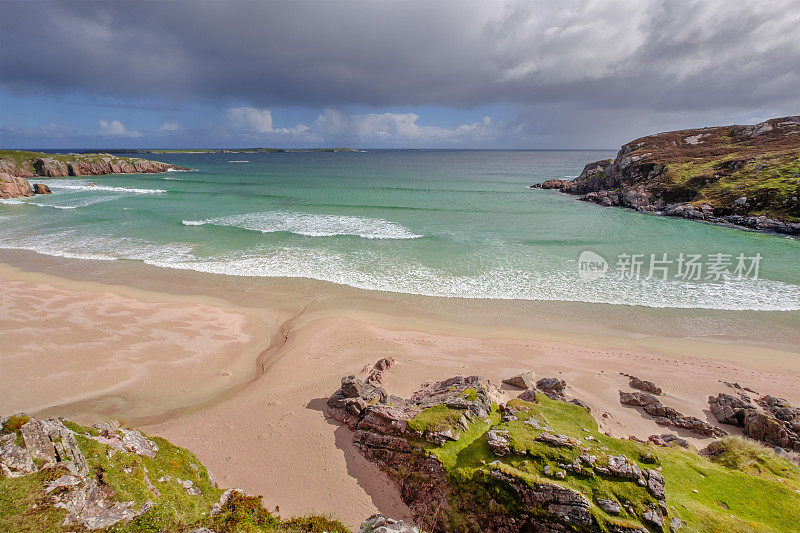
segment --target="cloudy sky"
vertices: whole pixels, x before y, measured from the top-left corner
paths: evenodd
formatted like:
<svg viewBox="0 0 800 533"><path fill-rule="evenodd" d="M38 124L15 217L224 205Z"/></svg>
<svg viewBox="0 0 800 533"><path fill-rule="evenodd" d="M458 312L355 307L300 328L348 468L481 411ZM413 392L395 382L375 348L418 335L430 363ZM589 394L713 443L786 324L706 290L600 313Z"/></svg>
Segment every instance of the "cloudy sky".
<svg viewBox="0 0 800 533"><path fill-rule="evenodd" d="M58 2L1 0L0 13L0 146L25 148L320 146L457 148L615 148L634 137L671 129L757 121L800 112L800 1L655 1L639 0L481 1L241 2L206 1L136 2Z"/></svg>

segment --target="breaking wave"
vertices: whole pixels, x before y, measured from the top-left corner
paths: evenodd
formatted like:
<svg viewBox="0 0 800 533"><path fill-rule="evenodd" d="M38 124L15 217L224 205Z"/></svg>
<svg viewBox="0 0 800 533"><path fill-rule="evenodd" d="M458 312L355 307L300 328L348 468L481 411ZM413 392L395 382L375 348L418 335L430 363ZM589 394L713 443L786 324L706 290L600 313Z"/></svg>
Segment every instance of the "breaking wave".
<svg viewBox="0 0 800 533"><path fill-rule="evenodd" d="M381 219L355 216L306 214L291 212L262 212L227 216L198 220L182 220L183 224L189 226L209 225L235 227L264 233L287 232L299 235L318 237L345 235L352 235L370 239L413 239L423 237L414 233L404 226Z"/></svg>

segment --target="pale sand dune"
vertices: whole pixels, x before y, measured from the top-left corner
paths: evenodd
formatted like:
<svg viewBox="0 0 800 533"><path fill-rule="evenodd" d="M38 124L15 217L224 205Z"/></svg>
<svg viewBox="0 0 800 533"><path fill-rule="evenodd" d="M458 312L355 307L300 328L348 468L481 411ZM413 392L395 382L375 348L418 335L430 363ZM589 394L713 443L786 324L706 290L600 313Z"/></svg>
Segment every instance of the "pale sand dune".
<svg viewBox="0 0 800 533"><path fill-rule="evenodd" d="M689 415L707 418L706 396L727 390L721 379L800 402L800 354L741 342L720 342L638 335L601 328L546 329L520 325L510 318L501 326L485 317L455 319L444 301L440 312L414 309L384 296L340 289L288 284L285 290L255 288L244 282L222 290L212 277L180 277L154 269L124 280L136 289L108 282L120 279L120 266L113 266L105 273L53 269L62 278L0 265L3 288L0 304L0 373L3 377L0 412L24 410L71 416L86 423L117 416L194 451L224 486L236 486L264 496L266 506L279 505L284 516L314 511L328 512L354 525L377 510L401 519L409 514L386 479L351 447L350 432L322 415L324 402L345 374L356 373L382 356L393 356L399 361L387 374L386 387L395 394L408 395L423 381L480 373L498 384L503 377L531 368L540 376L559 376L569 383L568 393L586 400L606 432L623 437L667 432L635 410L618 404L618 389L628 389L624 371L654 381L664 389L663 402ZM699 447L708 441L689 439ZM519 391L505 391L509 398Z"/></svg>

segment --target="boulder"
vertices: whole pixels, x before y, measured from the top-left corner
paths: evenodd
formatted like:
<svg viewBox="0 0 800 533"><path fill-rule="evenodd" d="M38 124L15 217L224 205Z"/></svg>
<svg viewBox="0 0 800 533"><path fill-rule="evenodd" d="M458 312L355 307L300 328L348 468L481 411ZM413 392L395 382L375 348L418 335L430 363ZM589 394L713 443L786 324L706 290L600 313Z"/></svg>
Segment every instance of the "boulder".
<svg viewBox="0 0 800 533"><path fill-rule="evenodd" d="M21 433L24 439L25 447L32 458L44 460L47 463L51 464L57 461L55 446L48 436L44 425L41 421L32 418L20 428Z"/></svg>
<svg viewBox="0 0 800 533"><path fill-rule="evenodd" d="M536 388L543 392L543 393L549 397L562 395L566 385L566 381L556 378L550 377L548 378L542 378L536 382Z"/></svg>
<svg viewBox="0 0 800 533"><path fill-rule="evenodd" d="M34 194L51 194L51 191L47 185L38 183L34 183L36 184L33 184L33 190Z"/></svg>
<svg viewBox="0 0 800 533"><path fill-rule="evenodd" d="M520 388L524 389L528 389L534 386L535 375L532 371L528 371L509 378L503 380L503 384L504 383Z"/></svg>
<svg viewBox="0 0 800 533"><path fill-rule="evenodd" d="M22 197L33 196L34 193L27 179L21 177L13 176L7 173L0 172L0 199L8 199Z"/></svg>

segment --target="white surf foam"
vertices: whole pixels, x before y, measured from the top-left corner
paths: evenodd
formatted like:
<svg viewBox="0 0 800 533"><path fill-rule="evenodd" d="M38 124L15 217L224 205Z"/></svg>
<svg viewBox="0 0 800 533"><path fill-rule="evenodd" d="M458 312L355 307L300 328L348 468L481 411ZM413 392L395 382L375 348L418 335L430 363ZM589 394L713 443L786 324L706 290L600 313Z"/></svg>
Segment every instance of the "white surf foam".
<svg viewBox="0 0 800 533"><path fill-rule="evenodd" d="M57 195L55 197L47 196L48 201L36 201L32 199L39 195L26 199L8 199L0 200L3 203L15 205L31 205L39 207L47 207L65 210L69 210L109 201L119 198L122 195L91 196L89 197L81 196L76 200L74 196L68 198L64 198Z"/></svg>
<svg viewBox="0 0 800 533"><path fill-rule="evenodd" d="M621 280L609 277L587 283L578 279L576 261L546 257L523 268L501 258L485 265L475 274L459 275L444 269L432 268L411 260L388 256L382 251L365 251L342 253L309 248L268 246L206 257L194 256L192 244L183 243L160 244L134 239L86 235L84 229L42 231L15 224L0 235L0 248L25 249L49 255L80 259L107 260L125 259L138 260L155 266L237 276L306 278L346 285L362 289L443 297L513 300L567 301L634 306L756 311L800 311L800 286L772 280L724 280L717 283L647 279Z"/></svg>
<svg viewBox="0 0 800 533"><path fill-rule="evenodd" d="M576 264L565 268L549 268L545 271L523 271L506 267L490 268L476 275L462 276L412 263L393 262L360 255L360 259L316 250L282 247L262 251L257 255L234 254L213 260L159 261L150 263L159 266L238 276L310 278L370 290L443 297L518 300L569 301L593 303L655 307L774 311L800 311L800 287L782 282L764 280L727 281L720 283L693 283L657 280L620 280L608 278L589 284L578 281Z"/></svg>
<svg viewBox="0 0 800 533"><path fill-rule="evenodd" d="M236 227L264 233L288 232L300 235L316 237L343 235L352 235L370 239L415 239L423 236L412 232L401 225L381 219L353 216L308 214L291 212L263 212L228 216L199 220L182 220L183 224L189 226L210 225Z"/></svg>
<svg viewBox="0 0 800 533"><path fill-rule="evenodd" d="M88 182L60 182L58 183L54 182L48 182L48 186L53 190L95 191L117 192L121 193L142 194L160 194L168 191L161 189L151 189L131 188L102 185L89 185Z"/></svg>

